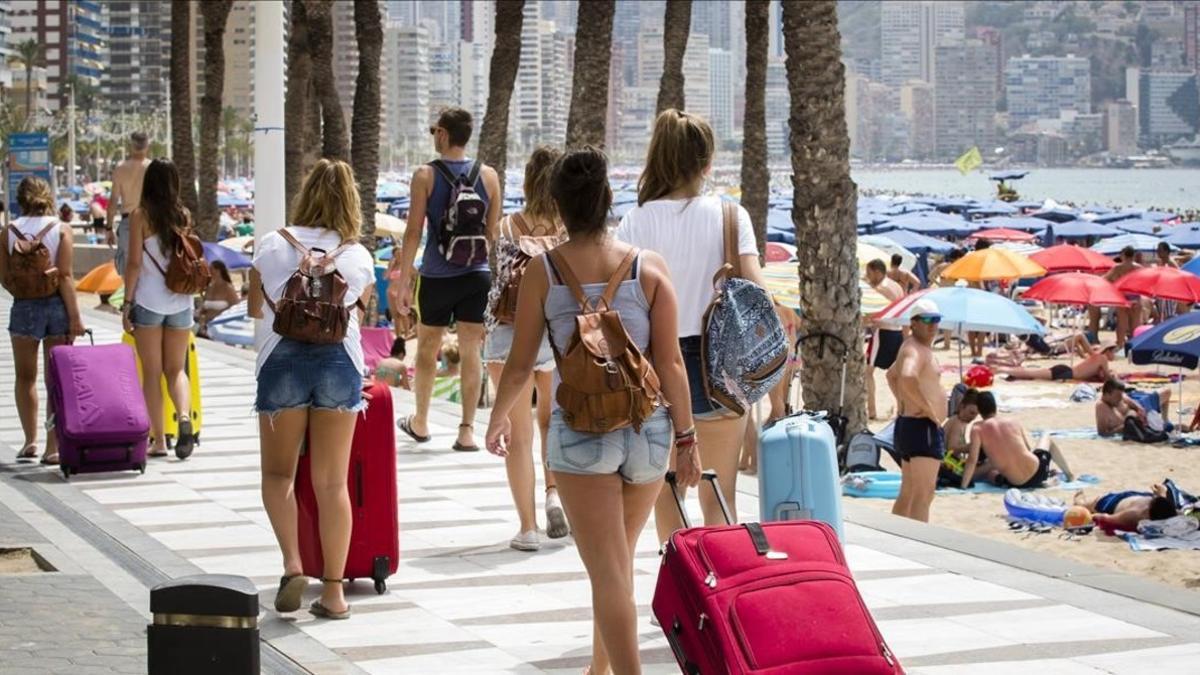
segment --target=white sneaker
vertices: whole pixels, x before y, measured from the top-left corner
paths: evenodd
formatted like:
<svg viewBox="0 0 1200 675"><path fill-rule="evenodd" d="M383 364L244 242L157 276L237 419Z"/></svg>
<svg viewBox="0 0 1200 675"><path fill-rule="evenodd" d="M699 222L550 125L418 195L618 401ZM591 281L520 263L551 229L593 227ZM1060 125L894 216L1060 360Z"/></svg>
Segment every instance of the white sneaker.
<svg viewBox="0 0 1200 675"><path fill-rule="evenodd" d="M564 509L562 507L556 490L547 493L545 508L547 521L546 534L552 539L562 538L568 535L570 531L566 518Z"/></svg>
<svg viewBox="0 0 1200 675"><path fill-rule="evenodd" d="M529 530L531 531L522 532L515 536L510 541L510 547L516 550L531 552L540 550L540 541L536 530Z"/></svg>

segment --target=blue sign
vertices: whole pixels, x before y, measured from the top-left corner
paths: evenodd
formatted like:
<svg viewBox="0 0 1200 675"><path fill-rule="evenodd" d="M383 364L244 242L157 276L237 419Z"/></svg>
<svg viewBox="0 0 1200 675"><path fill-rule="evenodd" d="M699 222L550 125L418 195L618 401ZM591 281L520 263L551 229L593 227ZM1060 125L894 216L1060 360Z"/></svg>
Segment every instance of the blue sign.
<svg viewBox="0 0 1200 675"><path fill-rule="evenodd" d="M8 194L10 215L14 218L20 215L16 199L19 183L27 176L36 176L51 183L51 171L49 137L47 133L15 133L9 135L9 152L8 163L9 173Z"/></svg>

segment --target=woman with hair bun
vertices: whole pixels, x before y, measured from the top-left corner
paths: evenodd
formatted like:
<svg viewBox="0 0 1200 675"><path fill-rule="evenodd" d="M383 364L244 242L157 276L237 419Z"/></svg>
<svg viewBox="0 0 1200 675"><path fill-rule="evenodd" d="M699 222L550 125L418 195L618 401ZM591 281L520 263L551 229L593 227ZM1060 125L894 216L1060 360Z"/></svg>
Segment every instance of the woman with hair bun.
<svg viewBox="0 0 1200 675"><path fill-rule="evenodd" d="M692 486L699 480L700 468L691 431L692 422L686 378L675 327L677 314L675 293L662 258L652 251L641 251L612 237L605 225L613 197L608 182L606 158L601 151L589 147L566 154L556 164L550 189L569 239L555 249L567 269L558 269L545 253L532 259L521 285L511 352L501 378L487 434L488 450L503 457L513 429L508 416L515 405L529 403L520 394L535 364L539 344L548 327L551 341L562 354L575 334L581 308L562 278L572 273L586 292L600 293L632 254L634 262L616 288L610 308L617 311L630 340L648 356L660 380L667 406L661 406L643 423L640 433L628 428L603 434L582 433L569 428L555 399L548 435L548 466L554 472L578 550L591 582L595 630L590 672L599 675L610 671L623 675L641 672L636 608L633 596L633 557L637 541L663 485L663 476L669 468L677 470L681 483ZM672 452L672 431L676 431L677 449Z"/></svg>

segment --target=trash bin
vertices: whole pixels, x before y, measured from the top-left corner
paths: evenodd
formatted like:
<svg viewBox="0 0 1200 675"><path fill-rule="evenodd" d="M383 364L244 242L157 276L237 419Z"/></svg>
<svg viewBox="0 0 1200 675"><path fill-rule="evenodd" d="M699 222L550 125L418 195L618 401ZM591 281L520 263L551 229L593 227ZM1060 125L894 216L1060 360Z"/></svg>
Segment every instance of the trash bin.
<svg viewBox="0 0 1200 675"><path fill-rule="evenodd" d="M260 652L258 622L259 604L256 586L247 578L235 575L205 574L170 580L150 590L150 601L153 623L147 627L149 675L183 675L220 673L224 675L257 675L260 671Z"/></svg>

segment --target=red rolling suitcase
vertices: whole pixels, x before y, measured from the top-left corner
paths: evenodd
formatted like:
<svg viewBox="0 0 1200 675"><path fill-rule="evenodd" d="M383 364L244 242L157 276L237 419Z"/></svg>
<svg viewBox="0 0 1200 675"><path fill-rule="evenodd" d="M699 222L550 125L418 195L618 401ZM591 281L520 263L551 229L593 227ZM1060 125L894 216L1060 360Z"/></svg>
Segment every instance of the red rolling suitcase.
<svg viewBox="0 0 1200 675"><path fill-rule="evenodd" d="M690 675L902 675L903 670L885 642L857 590L834 531L826 523L800 520L711 527L687 527L674 533L666 546L652 607L683 672ZM704 478L716 491L728 521L730 515L717 486L715 472L705 472ZM679 502L673 473L667 479ZM688 517L680 503L685 525Z"/></svg>
<svg viewBox="0 0 1200 675"><path fill-rule="evenodd" d="M369 578L374 579L376 592L382 594L386 589L386 579L397 570L399 558L399 533L395 430L391 391L386 384L374 382L364 390L370 397L368 410L359 416L352 443L348 477L348 485L353 517L352 535L344 575L346 579ZM323 577L323 559L321 550L317 504L311 481L311 472L308 452L302 452L296 474L295 492L298 509L299 542L304 575L316 578Z"/></svg>

